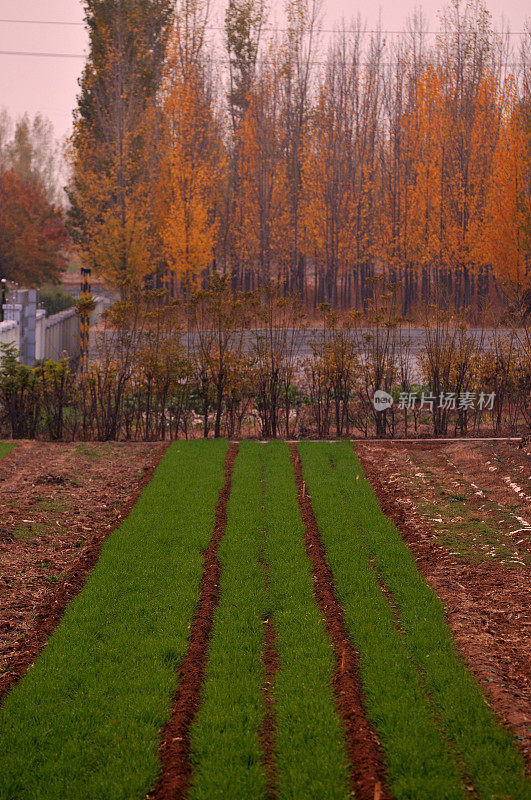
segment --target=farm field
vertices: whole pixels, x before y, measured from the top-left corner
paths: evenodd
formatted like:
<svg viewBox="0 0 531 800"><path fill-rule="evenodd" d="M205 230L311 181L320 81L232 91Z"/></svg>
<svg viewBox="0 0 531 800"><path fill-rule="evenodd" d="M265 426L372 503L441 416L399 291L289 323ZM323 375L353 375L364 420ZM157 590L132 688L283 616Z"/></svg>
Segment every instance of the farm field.
<svg viewBox="0 0 531 800"><path fill-rule="evenodd" d="M9 610L6 618L19 638L3 651L4 698L0 709L0 800L119 798L332 799L531 798L524 760L529 754L525 726L529 697L525 674L527 600L516 589L529 587L528 532L524 530L530 493L526 451L498 449L457 452L420 445L394 449L374 444L353 444L197 441L162 446L82 445L85 449L23 443L0 461L0 491L5 528L0 602ZM86 538L77 547L92 554L83 566L72 555L68 568L79 577L75 592L67 593L68 578L59 573L53 594L42 600L40 583L26 587L21 566L13 587L3 587L10 563L32 563L16 549L53 548L54 525L68 535L73 502L91 509ZM467 606L460 598L479 597L485 575L498 613L500 643L491 622L488 597ZM115 486L104 502L98 475L114 475ZM75 549L73 533L55 542L57 551ZM64 601L53 619L42 609L56 598ZM26 503L19 512L11 495L19 485ZM25 649L16 625L26 625L32 644ZM483 480L476 458L496 467ZM13 600L25 591L19 622ZM443 470L441 452L456 468ZM54 482L35 481L40 474L56 477ZM39 614L30 614L32 591ZM73 459L83 475L74 481Z"/></svg>

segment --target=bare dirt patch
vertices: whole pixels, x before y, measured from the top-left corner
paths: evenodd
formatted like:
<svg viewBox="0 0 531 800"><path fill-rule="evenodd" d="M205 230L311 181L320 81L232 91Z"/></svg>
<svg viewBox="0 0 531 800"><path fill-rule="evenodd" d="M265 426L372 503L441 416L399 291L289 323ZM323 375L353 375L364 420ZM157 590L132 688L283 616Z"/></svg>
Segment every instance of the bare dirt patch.
<svg viewBox="0 0 531 800"><path fill-rule="evenodd" d="M96 562L103 542L136 501L143 486L147 483L166 448L165 444L68 444L25 441L19 442L10 454L0 461L0 698L31 665L56 626L68 603L83 586L87 574Z"/></svg>
<svg viewBox="0 0 531 800"><path fill-rule="evenodd" d="M335 593L332 573L326 561L326 556L310 499L307 493L303 477L301 461L295 443L290 446L297 487L298 500L305 528L305 548L313 568L315 597L322 611L327 631L332 644L335 660L335 670L332 683L336 697L336 704L346 730L346 748L350 766L352 790L360 800L373 800L377 797L383 800L391 797L387 784L381 749L376 734L369 721L363 695L359 670L359 655L348 634L344 621L343 611Z"/></svg>
<svg viewBox="0 0 531 800"><path fill-rule="evenodd" d="M203 555L204 568L197 608L191 628L188 649L179 670L178 687L174 700L171 715L163 731L160 753L162 770L156 788L147 796L156 800L177 800L186 796L192 772L190 760L190 728L199 707L208 654L208 648L215 610L219 601L220 590L221 568L217 553L226 528L228 499L230 495L233 466L239 445L231 443L227 452L225 463L225 482L219 496L215 514L215 525L213 535Z"/></svg>
<svg viewBox="0 0 531 800"><path fill-rule="evenodd" d="M276 800L277 796L276 786L277 772L274 745L275 739L276 723L273 694L273 688L276 674L280 667L280 661L276 646L277 635L272 619L266 619L264 626L265 630L263 660L265 679L263 689L263 696L265 712L263 724L260 734L260 738L262 749L267 782L266 800Z"/></svg>
<svg viewBox="0 0 531 800"><path fill-rule="evenodd" d="M505 442L473 443L448 442L418 444L356 443L356 449L385 513L392 518L412 552L422 573L441 598L458 648L482 685L492 705L520 741L527 763L531 768L531 569L529 565L529 531L526 526L531 517L530 451Z"/></svg>

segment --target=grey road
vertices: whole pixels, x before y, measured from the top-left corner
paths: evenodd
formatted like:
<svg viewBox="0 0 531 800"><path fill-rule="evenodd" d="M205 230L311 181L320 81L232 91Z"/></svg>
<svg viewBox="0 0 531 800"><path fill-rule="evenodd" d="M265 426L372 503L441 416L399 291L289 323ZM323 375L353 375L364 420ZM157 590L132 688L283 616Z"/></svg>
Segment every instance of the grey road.
<svg viewBox="0 0 531 800"><path fill-rule="evenodd" d="M312 354L312 343L322 337L322 329L312 328L307 328L299 331L293 329L289 330L289 337L296 341L297 354L301 359ZM410 354L417 357L425 343L426 337L424 328L403 328L398 331L399 339L398 347L409 348ZM487 329L470 329L469 331L474 337L477 349L484 352L493 348L493 337L496 331L492 328ZM189 334L184 333L182 338L183 344L194 349L197 345L197 334ZM370 328L357 328L357 335L360 339L374 334L374 330ZM256 331L244 331L244 342L247 347L251 345ZM509 329L503 329L504 333L509 334ZM523 337L523 332L519 332L519 336Z"/></svg>

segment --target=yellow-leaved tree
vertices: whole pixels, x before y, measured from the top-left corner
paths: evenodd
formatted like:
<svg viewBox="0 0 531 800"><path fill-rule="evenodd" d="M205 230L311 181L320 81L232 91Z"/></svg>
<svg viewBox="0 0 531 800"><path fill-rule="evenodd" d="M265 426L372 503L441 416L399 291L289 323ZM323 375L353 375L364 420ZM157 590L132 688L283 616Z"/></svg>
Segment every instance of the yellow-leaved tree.
<svg viewBox="0 0 531 800"><path fill-rule="evenodd" d="M157 210L157 225L167 265L184 290L188 291L198 285L202 276L215 266L215 251L218 234L218 215L225 168L225 155L211 92L208 66L202 52L203 31L206 24L206 8L199 2L187 2L177 10L175 25L169 43L166 75L163 88L163 123L162 160L159 179Z"/></svg>

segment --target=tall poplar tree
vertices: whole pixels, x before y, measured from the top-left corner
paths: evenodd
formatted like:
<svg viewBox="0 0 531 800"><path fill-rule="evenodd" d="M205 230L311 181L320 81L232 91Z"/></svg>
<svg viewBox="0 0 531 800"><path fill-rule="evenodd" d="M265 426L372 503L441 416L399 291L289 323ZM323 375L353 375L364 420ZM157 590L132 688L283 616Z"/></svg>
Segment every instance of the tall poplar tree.
<svg viewBox="0 0 531 800"><path fill-rule="evenodd" d="M85 0L85 19L89 34L89 55L81 80L72 141L72 157L73 175L69 192L71 204L70 220L73 233L80 246L84 262L101 274L126 297L139 286L143 277L153 270L154 259L151 249L151 178L156 170L156 116L153 111L162 74L166 43L172 12L172 0Z"/></svg>

